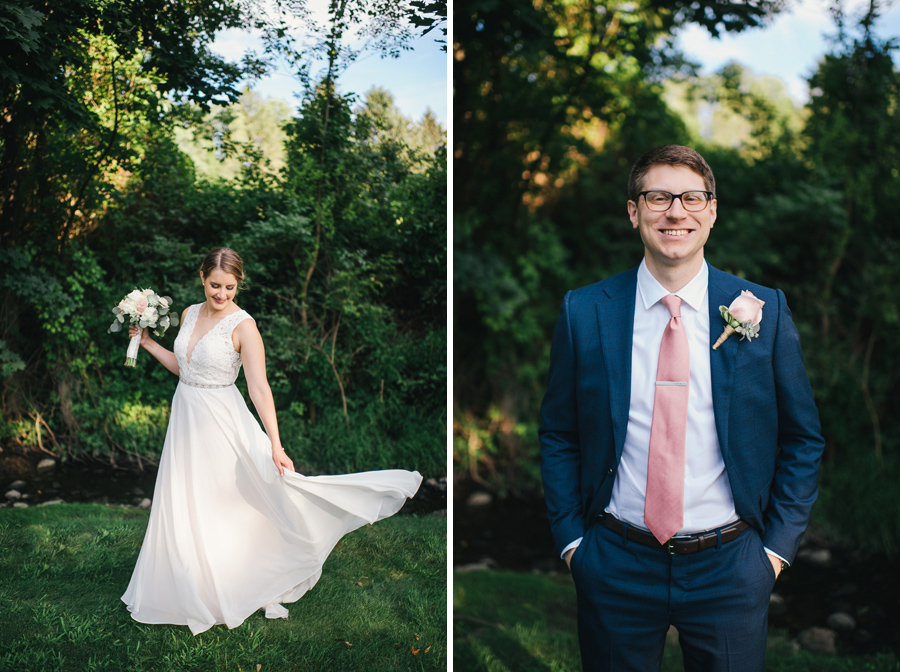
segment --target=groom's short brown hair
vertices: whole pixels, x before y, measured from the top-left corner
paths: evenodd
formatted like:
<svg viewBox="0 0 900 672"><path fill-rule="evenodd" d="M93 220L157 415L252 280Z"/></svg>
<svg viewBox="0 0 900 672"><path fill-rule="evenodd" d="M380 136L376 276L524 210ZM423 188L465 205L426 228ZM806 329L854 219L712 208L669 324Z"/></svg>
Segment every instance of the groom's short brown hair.
<svg viewBox="0 0 900 672"><path fill-rule="evenodd" d="M654 165L685 166L702 177L707 191L712 192L715 198L715 179L711 169L703 157L697 152L689 147L678 145L664 145L651 150L641 157L633 166L630 175L628 185L628 193L630 200L637 202L640 193L643 189L643 182L649 169Z"/></svg>

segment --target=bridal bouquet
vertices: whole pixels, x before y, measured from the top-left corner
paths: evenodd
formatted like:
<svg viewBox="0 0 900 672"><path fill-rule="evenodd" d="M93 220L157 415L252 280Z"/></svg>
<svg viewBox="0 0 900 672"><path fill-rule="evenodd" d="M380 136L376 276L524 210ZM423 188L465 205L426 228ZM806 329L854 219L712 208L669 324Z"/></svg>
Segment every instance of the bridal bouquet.
<svg viewBox="0 0 900 672"><path fill-rule="evenodd" d="M107 333L114 333L121 330L127 318L131 324L136 324L140 329L147 328L152 328L155 335L162 336L169 326L177 326L179 319L177 313L170 313L172 300L169 296L162 297L148 287L142 290L135 289L123 298L112 310L115 316L115 320L109 328ZM134 367L136 363L136 358L140 345L140 332L129 342L125 366Z"/></svg>

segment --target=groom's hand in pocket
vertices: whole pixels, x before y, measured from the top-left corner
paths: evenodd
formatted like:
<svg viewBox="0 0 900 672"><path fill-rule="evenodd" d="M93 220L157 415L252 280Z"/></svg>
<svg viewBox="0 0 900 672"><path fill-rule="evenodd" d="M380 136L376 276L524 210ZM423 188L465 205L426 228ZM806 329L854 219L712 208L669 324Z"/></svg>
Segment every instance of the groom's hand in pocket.
<svg viewBox="0 0 900 672"><path fill-rule="evenodd" d="M564 558L568 568L571 569L571 559L574 553L577 548L577 546L565 552Z"/></svg>

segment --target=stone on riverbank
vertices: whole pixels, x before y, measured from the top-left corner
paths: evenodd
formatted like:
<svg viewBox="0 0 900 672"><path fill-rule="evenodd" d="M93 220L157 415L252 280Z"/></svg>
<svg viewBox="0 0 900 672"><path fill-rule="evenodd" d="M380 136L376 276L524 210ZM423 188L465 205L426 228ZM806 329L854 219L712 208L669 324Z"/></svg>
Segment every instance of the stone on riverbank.
<svg viewBox="0 0 900 672"><path fill-rule="evenodd" d="M493 497L490 493L484 492L473 492L467 499L466 506L470 508L477 508L490 505L493 501Z"/></svg>
<svg viewBox="0 0 900 672"><path fill-rule="evenodd" d="M40 503L38 506L47 506L64 503L64 500L57 498Z"/></svg>
<svg viewBox="0 0 900 672"><path fill-rule="evenodd" d="M56 460L49 458L45 458L40 461L37 466L37 470L40 471L48 470L56 467Z"/></svg>
<svg viewBox="0 0 900 672"><path fill-rule="evenodd" d="M24 502L16 502L12 504L14 508L28 508L28 504Z"/></svg>
<svg viewBox="0 0 900 672"><path fill-rule="evenodd" d="M810 564L817 567L830 567L832 560L832 554L830 550L822 548L803 548L797 553L796 560L801 562Z"/></svg>
<svg viewBox="0 0 900 672"><path fill-rule="evenodd" d="M816 627L812 627L801 631L797 637L797 642L803 649L813 653L832 656L838 655L836 645L838 635L835 631L827 628Z"/></svg>
<svg viewBox="0 0 900 672"><path fill-rule="evenodd" d="M784 598L776 593L770 593L770 601L768 610L768 614L770 618L779 616L783 614L787 611L787 606Z"/></svg>
<svg viewBox="0 0 900 672"><path fill-rule="evenodd" d="M28 484L23 480L19 479L11 483L8 487L11 490L20 490L25 488Z"/></svg>
<svg viewBox="0 0 900 672"><path fill-rule="evenodd" d="M151 506L151 502L152 503L150 498L143 498L137 507L143 510L150 510Z"/></svg>
<svg viewBox="0 0 900 672"><path fill-rule="evenodd" d="M488 570L493 570L498 568L497 562L490 558L482 558L480 561L458 566L454 568L454 571L461 572L483 571Z"/></svg>
<svg viewBox="0 0 900 672"><path fill-rule="evenodd" d="M846 634L852 631L856 628L856 621L851 615L843 611L839 611L832 614L828 617L826 622L828 627L842 634Z"/></svg>
<svg viewBox="0 0 900 672"><path fill-rule="evenodd" d="M17 490L13 489L8 491L5 495L6 499L10 501L15 502L21 499L22 497L21 493Z"/></svg>

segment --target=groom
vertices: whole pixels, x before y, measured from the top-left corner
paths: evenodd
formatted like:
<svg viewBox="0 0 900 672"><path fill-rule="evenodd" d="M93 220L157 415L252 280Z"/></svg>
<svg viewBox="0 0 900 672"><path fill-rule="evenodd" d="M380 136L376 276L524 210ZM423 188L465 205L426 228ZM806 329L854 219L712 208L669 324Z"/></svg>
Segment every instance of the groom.
<svg viewBox="0 0 900 672"><path fill-rule="evenodd" d="M714 177L704 158L690 148L670 144L650 151L633 166L629 181L628 216L644 242L644 258L637 268L565 295L555 332L540 431L543 481L556 551L569 564L577 590L579 637L584 670L659 670L668 626L676 626L687 672L762 671L764 666L769 596L777 576L794 559L814 501L823 440L796 330L784 294L717 270L704 261L704 247L717 216ZM756 336L734 332L723 344L713 347L726 325L718 309L723 304Z"/></svg>

